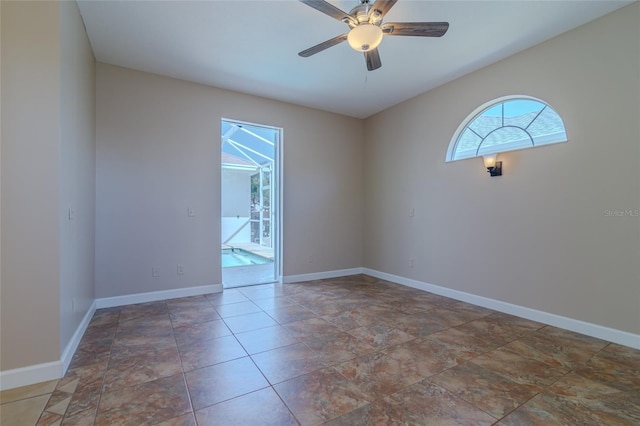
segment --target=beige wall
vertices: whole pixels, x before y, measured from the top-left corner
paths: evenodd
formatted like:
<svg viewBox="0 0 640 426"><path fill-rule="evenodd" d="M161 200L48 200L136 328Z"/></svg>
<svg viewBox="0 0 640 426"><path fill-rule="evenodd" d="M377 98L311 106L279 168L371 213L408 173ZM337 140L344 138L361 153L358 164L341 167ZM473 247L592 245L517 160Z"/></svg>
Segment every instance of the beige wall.
<svg viewBox="0 0 640 426"><path fill-rule="evenodd" d="M640 210L640 127L637 120L640 115L640 4L636 3L538 46L403 103L368 119L365 130L365 264L368 268L633 333L640 333L640 217L607 217L606 210ZM480 104L508 94L525 94L540 98L551 104L565 120L569 143L501 154L504 176L489 178L479 158L445 163L446 148L459 123ZM408 257L415 257L415 268L408 267ZM410 219L408 212L413 206L416 215Z"/></svg>
<svg viewBox="0 0 640 426"><path fill-rule="evenodd" d="M59 161L60 77L58 4L45 2L3 2L1 27L2 35L2 168L2 197L1 322L0 370L4 370L58 360L60 356L59 332L60 328L59 303L60 296L59 267L58 199L59 193Z"/></svg>
<svg viewBox="0 0 640 426"><path fill-rule="evenodd" d="M60 340L62 350L66 347L95 299L94 282L95 208L95 61L76 2L64 1L60 3L60 65L61 69L60 118L60 190L59 207L60 251L60 313L61 319ZM74 218L69 220L69 209L73 210Z"/></svg>
<svg viewBox="0 0 640 426"><path fill-rule="evenodd" d="M220 123L222 118L283 127L284 276L358 267L362 266L362 201L363 173L362 156L363 122L356 119L104 64L97 64L97 81L96 297L100 298L220 283ZM184 264L184 275L176 276L176 264ZM187 208L194 208L196 215L193 219L187 216ZM152 278L151 268L160 268L160 276Z"/></svg>
<svg viewBox="0 0 640 426"><path fill-rule="evenodd" d="M4 371L58 361L94 299L93 269L95 168L94 60L75 2L4 2L0 3L2 10L2 81L2 188L1 325L0 370ZM76 216L73 221L68 220L68 208L73 206Z"/></svg>

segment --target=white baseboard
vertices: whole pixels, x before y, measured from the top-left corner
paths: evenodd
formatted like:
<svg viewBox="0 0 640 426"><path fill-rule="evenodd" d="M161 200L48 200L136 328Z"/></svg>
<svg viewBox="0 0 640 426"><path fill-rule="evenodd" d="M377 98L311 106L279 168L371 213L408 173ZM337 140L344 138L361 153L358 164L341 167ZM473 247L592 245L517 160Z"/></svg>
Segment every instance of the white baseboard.
<svg viewBox="0 0 640 426"><path fill-rule="evenodd" d="M90 307L77 328L62 354L60 360L4 371L0 371L0 391L47 381L59 379L63 377L67 370L74 354L82 338L95 311L95 301Z"/></svg>
<svg viewBox="0 0 640 426"><path fill-rule="evenodd" d="M0 391L33 384L62 378L70 364L74 354L94 314L96 309L155 301L213 293L222 291L222 284L215 284L202 286L138 294L97 299L91 306L73 335L62 354L60 360L52 362L39 364L0 372Z"/></svg>
<svg viewBox="0 0 640 426"><path fill-rule="evenodd" d="M366 268L347 269L297 275L283 276L282 283L289 283L334 278L359 274L363 274L480 306L598 338L640 350L640 335L635 334L513 304L423 282ZM0 372L0 391L37 383L61 378L68 367L80 341L96 309L199 295L222 291L222 284L202 286L96 299L86 314L63 353L60 360Z"/></svg>
<svg viewBox="0 0 640 426"><path fill-rule="evenodd" d="M550 313L480 296L427 283L366 268L363 268L363 273L378 278L447 297L520 317L594 337L637 349L640 349L640 335L627 332Z"/></svg>
<svg viewBox="0 0 640 426"><path fill-rule="evenodd" d="M362 274L364 269L362 268L352 268L350 269L345 269L322 272L296 275L282 276L282 283L290 283L308 281L324 279L336 278L340 277L353 275Z"/></svg>
<svg viewBox="0 0 640 426"><path fill-rule="evenodd" d="M62 376L62 361L55 361L53 362L43 363L4 371L0 371L0 391L2 391L46 381L60 379Z"/></svg>
<svg viewBox="0 0 640 426"><path fill-rule="evenodd" d="M66 374L68 368L80 342L96 310L96 302L94 301L80 323L68 344L67 345L61 356L62 370L62 375Z"/></svg>
<svg viewBox="0 0 640 426"><path fill-rule="evenodd" d="M176 298L201 295L205 294L222 292L222 284L208 285L193 287L135 294L103 298L96 299L96 309L115 307L133 304L165 300Z"/></svg>

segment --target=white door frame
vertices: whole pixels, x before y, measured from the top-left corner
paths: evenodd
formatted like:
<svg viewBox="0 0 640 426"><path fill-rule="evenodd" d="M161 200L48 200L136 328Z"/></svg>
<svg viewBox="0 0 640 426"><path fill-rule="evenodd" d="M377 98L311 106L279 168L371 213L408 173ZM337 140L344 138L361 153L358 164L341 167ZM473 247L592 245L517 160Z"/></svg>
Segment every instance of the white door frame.
<svg viewBox="0 0 640 426"><path fill-rule="evenodd" d="M239 120L226 118L222 117L220 123L227 122L249 127L262 127L272 129L277 132L278 137L274 144L274 169L272 175L271 189L273 196L273 206L271 206L272 222L275 229L273 234L274 264L274 278L276 283L282 283L283 269L282 263L283 245L283 180L283 169L282 165L283 159L283 136L284 131L282 127ZM223 193L221 189L220 196L220 205L222 208L222 201ZM222 266L220 262L221 275L222 273ZM223 183L221 179L221 187ZM222 131L220 133L222 138ZM220 256L219 261L221 262Z"/></svg>

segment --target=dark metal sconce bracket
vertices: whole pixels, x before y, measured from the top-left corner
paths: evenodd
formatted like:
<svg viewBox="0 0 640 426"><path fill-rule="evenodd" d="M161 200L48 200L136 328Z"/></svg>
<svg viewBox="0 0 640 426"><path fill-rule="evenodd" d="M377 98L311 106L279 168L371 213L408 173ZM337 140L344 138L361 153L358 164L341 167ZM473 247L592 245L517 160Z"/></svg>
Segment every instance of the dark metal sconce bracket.
<svg viewBox="0 0 640 426"><path fill-rule="evenodd" d="M487 167L487 171L489 172L491 177L497 176L501 176L502 174L502 161L496 161L495 166L493 167Z"/></svg>

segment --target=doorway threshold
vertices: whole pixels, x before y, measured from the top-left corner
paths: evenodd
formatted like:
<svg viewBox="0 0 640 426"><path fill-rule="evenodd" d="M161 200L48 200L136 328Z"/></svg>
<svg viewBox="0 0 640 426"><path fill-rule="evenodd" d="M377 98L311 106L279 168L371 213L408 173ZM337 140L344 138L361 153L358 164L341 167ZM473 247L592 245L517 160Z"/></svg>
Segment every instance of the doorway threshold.
<svg viewBox="0 0 640 426"><path fill-rule="evenodd" d="M223 288L231 288L272 283L277 282L274 278L274 264L272 262L262 265L240 266L222 268L222 278Z"/></svg>

